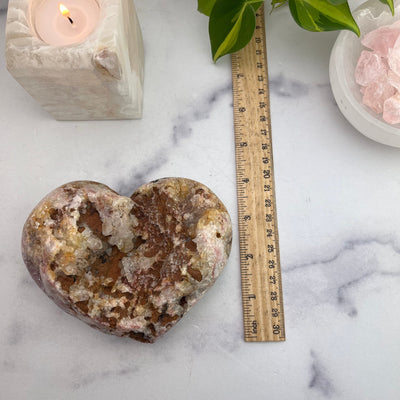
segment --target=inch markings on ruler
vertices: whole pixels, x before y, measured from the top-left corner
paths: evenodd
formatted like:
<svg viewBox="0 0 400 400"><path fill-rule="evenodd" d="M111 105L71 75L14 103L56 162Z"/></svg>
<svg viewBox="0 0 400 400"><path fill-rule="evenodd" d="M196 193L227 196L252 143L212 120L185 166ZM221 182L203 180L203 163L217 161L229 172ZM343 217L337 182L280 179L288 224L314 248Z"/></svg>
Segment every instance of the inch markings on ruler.
<svg viewBox="0 0 400 400"><path fill-rule="evenodd" d="M245 48L232 55L232 72L235 133L236 165L241 270L244 331L245 340L257 342L266 341L285 341L285 333L278 232L277 224L270 113L264 10L262 5L256 15L256 30L253 38Z"/></svg>

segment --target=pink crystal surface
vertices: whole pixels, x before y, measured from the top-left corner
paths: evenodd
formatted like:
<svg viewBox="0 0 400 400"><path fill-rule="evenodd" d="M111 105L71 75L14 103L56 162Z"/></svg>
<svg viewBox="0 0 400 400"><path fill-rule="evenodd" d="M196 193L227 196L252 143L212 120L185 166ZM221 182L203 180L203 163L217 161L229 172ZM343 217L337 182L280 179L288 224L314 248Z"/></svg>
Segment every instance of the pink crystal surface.
<svg viewBox="0 0 400 400"><path fill-rule="evenodd" d="M396 124L400 123L400 94L396 93L395 95L389 98L384 102L383 109L383 116L382 116L385 121L390 124Z"/></svg>
<svg viewBox="0 0 400 400"><path fill-rule="evenodd" d="M384 60L376 53L364 50L362 51L356 67L355 73L355 77L356 81L359 85L366 86L384 77L387 73L387 66Z"/></svg>
<svg viewBox="0 0 400 400"><path fill-rule="evenodd" d="M391 70L389 70L388 73L388 80L391 85L398 91L400 91L400 76L395 73Z"/></svg>
<svg viewBox="0 0 400 400"><path fill-rule="evenodd" d="M400 41L398 37L394 45L388 56L388 62L390 69L398 75L400 75Z"/></svg>
<svg viewBox="0 0 400 400"><path fill-rule="evenodd" d="M370 32L365 35L361 42L364 46L372 50L378 54L382 57L387 57L390 51L394 46L396 41L400 34L400 24L396 23L391 26L384 26Z"/></svg>
<svg viewBox="0 0 400 400"><path fill-rule="evenodd" d="M355 80L360 86L360 91L362 95L362 103L377 114L381 114L383 119L390 124L400 124L400 21L398 21L389 26L384 26L367 33L361 41L361 43L370 50L362 50L355 69Z"/></svg>
<svg viewBox="0 0 400 400"><path fill-rule="evenodd" d="M383 106L385 101L391 97L396 93L396 89L391 85L386 77L381 79L373 82L366 87L363 97L363 103L371 109L376 113L379 114L383 112Z"/></svg>

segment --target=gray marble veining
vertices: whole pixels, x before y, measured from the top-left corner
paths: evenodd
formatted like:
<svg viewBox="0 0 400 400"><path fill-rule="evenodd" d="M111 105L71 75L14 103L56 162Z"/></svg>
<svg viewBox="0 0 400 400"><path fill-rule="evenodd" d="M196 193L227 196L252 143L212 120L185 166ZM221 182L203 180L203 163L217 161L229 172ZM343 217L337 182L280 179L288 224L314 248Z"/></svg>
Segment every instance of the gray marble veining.
<svg viewBox="0 0 400 400"><path fill-rule="evenodd" d="M164 145L153 157L138 168L135 166L126 178L125 178L118 183L116 189L119 193L130 196L135 188L150 180L151 176L162 168L169 160L168 155L173 148L180 146L183 141L190 138L194 130L192 125L197 122L209 119L211 110L216 102L221 101L221 96L230 96L232 88L231 83L216 89L210 94L207 95L205 99L201 99L201 102L192 107L184 113L180 113L172 121L172 134L168 136L167 142Z"/></svg>
<svg viewBox="0 0 400 400"><path fill-rule="evenodd" d="M331 398L335 391L334 386L329 377L329 372L325 368L321 362L316 354L311 350L310 354L312 359L311 370L312 374L311 379L309 383L309 388L318 392L324 397Z"/></svg>

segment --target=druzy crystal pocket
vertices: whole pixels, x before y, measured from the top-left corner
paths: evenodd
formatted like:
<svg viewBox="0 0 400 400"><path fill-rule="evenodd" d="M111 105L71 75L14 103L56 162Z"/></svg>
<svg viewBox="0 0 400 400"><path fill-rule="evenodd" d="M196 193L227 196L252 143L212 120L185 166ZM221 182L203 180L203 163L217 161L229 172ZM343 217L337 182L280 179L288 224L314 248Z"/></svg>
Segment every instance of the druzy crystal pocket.
<svg viewBox="0 0 400 400"><path fill-rule="evenodd" d="M228 212L217 196L205 186L197 182L181 178L166 178L141 186L130 198L119 195L106 186L95 182L81 181L69 183L56 189L44 198L31 213L23 228L22 247L23 258L34 280L51 299L64 310L92 326L105 332L146 342L153 342L172 327L196 302L216 280L226 264L230 251L232 235L231 221Z"/></svg>

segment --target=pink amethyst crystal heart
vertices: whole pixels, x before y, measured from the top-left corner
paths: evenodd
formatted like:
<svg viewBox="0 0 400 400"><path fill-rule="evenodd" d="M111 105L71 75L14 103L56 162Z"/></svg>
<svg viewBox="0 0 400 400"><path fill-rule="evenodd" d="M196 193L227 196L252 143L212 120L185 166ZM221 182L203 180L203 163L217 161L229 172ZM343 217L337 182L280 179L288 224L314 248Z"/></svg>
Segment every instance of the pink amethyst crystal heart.
<svg viewBox="0 0 400 400"><path fill-rule="evenodd" d="M191 180L180 178L166 178L141 186L130 198L119 195L103 184L86 181L73 182L57 188L43 199L31 213L24 226L22 238L23 259L34 280L49 297L66 312L77 317L91 326L118 336L127 336L143 342L153 342L177 323L216 280L226 264L231 247L232 229L229 215L223 204L206 186Z"/></svg>

